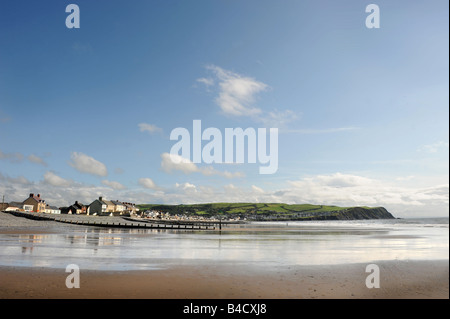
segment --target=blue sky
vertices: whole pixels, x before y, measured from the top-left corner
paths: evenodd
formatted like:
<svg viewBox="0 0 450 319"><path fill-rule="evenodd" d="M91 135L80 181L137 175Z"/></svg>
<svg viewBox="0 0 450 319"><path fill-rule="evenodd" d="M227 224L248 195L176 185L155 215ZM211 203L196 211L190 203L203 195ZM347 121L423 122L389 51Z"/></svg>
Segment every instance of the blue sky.
<svg viewBox="0 0 450 319"><path fill-rule="evenodd" d="M0 195L5 194L7 200L23 200L30 192L41 193L49 204L63 206L78 201L89 203L99 196L139 203L191 203L224 201L308 203L383 206L398 216L448 216L449 95L448 90L448 1L375 1L380 9L380 29L368 29L365 24L367 3L359 1L248 0L244 1L90 1L18 1L0 3L0 184ZM191 131L195 119L201 120L203 128L278 128L278 171L271 175L259 175L258 164L188 164L178 167L168 166L165 157L174 143L169 137L173 128L184 127ZM67 29L65 8L72 2L80 7L80 29Z"/></svg>

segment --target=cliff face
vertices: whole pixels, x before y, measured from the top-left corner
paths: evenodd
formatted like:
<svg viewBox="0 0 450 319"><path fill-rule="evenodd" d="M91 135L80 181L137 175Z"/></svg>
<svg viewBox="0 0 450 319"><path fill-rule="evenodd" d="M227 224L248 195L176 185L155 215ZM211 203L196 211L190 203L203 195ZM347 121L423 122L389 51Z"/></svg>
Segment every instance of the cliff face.
<svg viewBox="0 0 450 319"><path fill-rule="evenodd" d="M303 220L353 220L374 219L394 219L396 218L383 207L372 208L354 207L342 211L336 212L326 216L312 216Z"/></svg>
<svg viewBox="0 0 450 319"><path fill-rule="evenodd" d="M337 214L336 219L340 220L361 219L392 219L396 218L383 207L371 208L354 207L347 210L343 212Z"/></svg>

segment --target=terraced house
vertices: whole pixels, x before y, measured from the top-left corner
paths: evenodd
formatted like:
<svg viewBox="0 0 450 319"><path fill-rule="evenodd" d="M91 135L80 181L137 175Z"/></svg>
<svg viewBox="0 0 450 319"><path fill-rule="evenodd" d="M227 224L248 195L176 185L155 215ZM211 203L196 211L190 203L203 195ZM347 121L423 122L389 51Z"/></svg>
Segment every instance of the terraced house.
<svg viewBox="0 0 450 319"><path fill-rule="evenodd" d="M107 211L108 206L107 203L104 202L102 197L99 197L99 198L95 200L88 206L87 210L87 214L89 215L106 213Z"/></svg>
<svg viewBox="0 0 450 319"><path fill-rule="evenodd" d="M103 197L99 197L99 198L95 200L88 206L87 210L87 214L90 215L96 214L117 213L123 214L124 213L135 213L139 210L134 203L122 202L118 200L109 201L104 199Z"/></svg>
<svg viewBox="0 0 450 319"><path fill-rule="evenodd" d="M46 211L46 205L45 200L40 197L40 193L39 195L38 193L36 197L33 193L30 193L29 197L25 200L23 202L24 205L32 205L33 207L33 212L40 212L45 213Z"/></svg>

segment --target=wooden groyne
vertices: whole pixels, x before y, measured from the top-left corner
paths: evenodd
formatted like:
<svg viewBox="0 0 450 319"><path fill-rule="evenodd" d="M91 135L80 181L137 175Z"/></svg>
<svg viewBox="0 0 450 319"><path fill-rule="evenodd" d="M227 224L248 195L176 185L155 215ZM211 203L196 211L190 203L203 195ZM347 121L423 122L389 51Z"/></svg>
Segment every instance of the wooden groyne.
<svg viewBox="0 0 450 319"><path fill-rule="evenodd" d="M36 220L44 220L76 225L116 228L128 228L151 229L166 229L189 230L214 230L215 228L214 224L183 223L179 222L175 223L143 222L117 216L97 216L75 215L54 215L42 213L35 213L11 211L9 213L15 216Z"/></svg>
<svg viewBox="0 0 450 319"><path fill-rule="evenodd" d="M158 219L142 218L122 217L123 219L134 222L146 223L169 224L173 225L200 226L206 226L219 227L229 225L243 224L246 222L242 221L218 220L186 220L182 219L176 220Z"/></svg>

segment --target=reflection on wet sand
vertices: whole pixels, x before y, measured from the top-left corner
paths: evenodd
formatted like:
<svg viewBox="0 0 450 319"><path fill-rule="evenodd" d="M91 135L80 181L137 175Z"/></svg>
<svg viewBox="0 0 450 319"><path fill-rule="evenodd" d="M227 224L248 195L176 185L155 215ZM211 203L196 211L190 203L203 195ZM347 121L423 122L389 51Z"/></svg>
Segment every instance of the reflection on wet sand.
<svg viewBox="0 0 450 319"><path fill-rule="evenodd" d="M60 267L72 263L78 264L87 269L109 269L116 270L139 269L152 269L192 262L214 262L238 264L243 263L267 267L279 265L317 265L401 259L448 259L448 222L444 227L440 224L435 227L420 227L414 224L385 224L381 222L335 223L257 223L231 226L220 231L195 231L152 229L114 229L79 226L58 231L54 228L48 234L0 233L0 266L29 266Z"/></svg>

